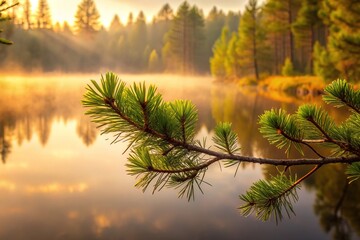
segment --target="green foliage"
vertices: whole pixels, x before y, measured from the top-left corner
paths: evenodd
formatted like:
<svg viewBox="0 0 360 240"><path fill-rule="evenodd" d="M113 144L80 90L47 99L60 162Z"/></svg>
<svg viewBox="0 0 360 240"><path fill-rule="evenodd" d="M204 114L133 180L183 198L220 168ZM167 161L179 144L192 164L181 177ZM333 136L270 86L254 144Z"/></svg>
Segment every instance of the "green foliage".
<svg viewBox="0 0 360 240"><path fill-rule="evenodd" d="M346 174L347 174L351 184L351 182L352 182L360 179L360 164L358 163L353 163L353 164L349 166L346 172Z"/></svg>
<svg viewBox="0 0 360 240"><path fill-rule="evenodd" d="M215 144L215 148L216 147L221 151L225 152L229 154L234 154L238 152L240 150L238 145L236 132L235 134L231 128L231 124L227 123L219 123L214 130L214 135L213 139L212 139Z"/></svg>
<svg viewBox="0 0 360 240"><path fill-rule="evenodd" d="M161 69L161 62L157 53L155 49L150 53L148 64L148 69L152 72L159 72Z"/></svg>
<svg viewBox="0 0 360 240"><path fill-rule="evenodd" d="M229 44L229 31L227 27L223 27L221 35L220 37L215 43L213 49L213 57L210 58L210 68L211 74L215 77L219 79L223 79L227 77L226 69L225 64L227 56L227 52Z"/></svg>
<svg viewBox="0 0 360 240"><path fill-rule="evenodd" d="M322 78L325 82L329 82L338 77L340 73L339 72L336 68L334 63L332 59L333 57L327 49L319 44L319 42L316 42L314 48L313 59L314 57L314 73L318 76Z"/></svg>
<svg viewBox="0 0 360 240"><path fill-rule="evenodd" d="M277 176L270 179L272 180L260 180L254 183L246 193L240 196L240 199L246 203L239 208L241 212L244 216L248 216L254 214L259 220L266 221L273 217L277 223L283 219L283 212L284 210L290 219L291 214L295 214L293 207L293 203L298 200L298 196L296 190L299 186L293 187L296 180L291 177L287 177L282 173Z"/></svg>
<svg viewBox="0 0 360 240"><path fill-rule="evenodd" d="M321 18L317 15L321 5L318 0L302 0L301 3L301 7L298 13L295 21L292 25L292 31L294 35L295 39L296 46L304 48L303 54L302 58L305 58L301 64L307 68L304 72L312 74L313 72L313 54L315 42L317 40L317 36L321 36L324 35L324 29L325 27Z"/></svg>
<svg viewBox="0 0 360 240"><path fill-rule="evenodd" d="M249 75L254 76L256 80L259 80L260 71L260 60L264 58L264 52L266 49L266 37L264 27L261 23L260 18L261 8L260 8L257 0L249 0L241 19L239 26L238 36L239 35L236 52L239 56L238 63L240 66L243 76Z"/></svg>
<svg viewBox="0 0 360 240"><path fill-rule="evenodd" d="M90 108L86 113L93 117L93 121L102 127L102 134L115 133L116 137L114 141L124 140L129 142L132 149L129 159L129 174L138 176L139 180L136 186L146 190L151 182L155 182L154 191L165 186L182 187L179 196L187 196L189 200L194 197L194 183L200 188L201 182L198 177L204 172L196 168L201 160L196 152L190 152L185 146L191 144L200 146L198 142L194 140L195 128L197 121L197 112L193 104L187 101L176 101L168 103L164 102L153 85L146 89L145 84L133 84L130 88L121 82L116 75L109 73L101 79L101 85L92 80L92 86L89 85L83 101L83 105Z"/></svg>
<svg viewBox="0 0 360 240"><path fill-rule="evenodd" d="M351 81L358 81L360 74L360 32L357 24L360 20L360 13L359 9L360 5L359 1L337 0L322 0L322 7L320 14L324 22L328 23L329 34L327 44L327 48L330 59L335 68L339 73L338 77L345 78Z"/></svg>
<svg viewBox="0 0 360 240"><path fill-rule="evenodd" d="M314 105L304 104L298 108L297 115L299 120L298 124L300 125L303 132L303 138L310 139L324 139L324 132L330 134L335 126L334 120L330 117L326 111L320 107Z"/></svg>
<svg viewBox="0 0 360 240"><path fill-rule="evenodd" d="M345 106L349 108L352 112L355 112L360 113L360 91L358 90L355 91L353 87L348 83L344 80L338 80L333 82L331 82L333 83L327 86L326 86L324 91L328 94L323 97L323 98L326 103L332 104L336 107L341 107Z"/></svg>
<svg viewBox="0 0 360 240"><path fill-rule="evenodd" d="M299 152L303 153L303 147L309 148L320 158L314 159L293 159L283 160L255 158L238 155L240 147L237 140L237 136L231 129L231 123L219 123L215 129L212 141L219 152L213 151L211 147L205 145L205 140L201 142L195 138L195 131L198 118L196 108L191 102L180 100L169 102L165 102L154 86L146 87L144 83L135 84L128 86L112 73L108 73L101 78L100 84L93 80L84 96L83 105L88 108L87 114L101 127L103 134L111 133L115 135L114 143L123 139L129 143L130 152L127 166L129 175L134 175L138 179L136 186L145 190L152 186L153 192L160 190L165 187L179 189L179 197L185 197L189 200L194 198L197 189L202 193L202 184L208 184L204 179L208 167L216 162L223 161L226 168L245 162L263 163L287 166L317 164L313 169L298 179L290 173L288 177L282 172L268 181L262 180L258 181L244 194L239 197L244 203L240 208L242 214L246 216L253 213L260 219L265 221L273 217L277 222L283 219L284 211L288 217L294 213L292 204L298 199L296 191L300 183L313 174L325 164L334 163L352 163L348 168L347 172L351 181L359 179L360 173L359 163L360 151L360 116L358 112L358 93L349 84L342 80L335 81L325 89L326 95L324 99L327 103L349 107L353 112L346 121L337 125L323 108L311 105L301 105L295 114L288 114L283 109L266 111L259 119L260 131L269 142L289 152L291 147L295 147ZM338 158L324 156L317 151L317 146L324 146L332 148Z"/></svg>
<svg viewBox="0 0 360 240"><path fill-rule="evenodd" d="M173 19L171 27L166 35L163 49L165 54L163 56L167 63L167 70L183 73L192 73L200 70L200 60L203 55L204 38L204 18L200 10L195 6L191 6L188 2L184 1L179 7Z"/></svg>
<svg viewBox="0 0 360 240"><path fill-rule="evenodd" d="M288 58L286 58L285 62L282 68L282 75L285 76L294 76L296 75L294 69L293 65L290 59Z"/></svg>
<svg viewBox="0 0 360 240"><path fill-rule="evenodd" d="M263 135L272 144L276 144L277 147L281 149L285 147L286 148L285 152L289 153L291 147L293 146L301 152L301 148L299 142L301 141L302 137L301 131L296 122L296 118L293 116L288 114L282 109L277 110L273 109L267 112L260 116L259 121L260 127L260 131Z"/></svg>

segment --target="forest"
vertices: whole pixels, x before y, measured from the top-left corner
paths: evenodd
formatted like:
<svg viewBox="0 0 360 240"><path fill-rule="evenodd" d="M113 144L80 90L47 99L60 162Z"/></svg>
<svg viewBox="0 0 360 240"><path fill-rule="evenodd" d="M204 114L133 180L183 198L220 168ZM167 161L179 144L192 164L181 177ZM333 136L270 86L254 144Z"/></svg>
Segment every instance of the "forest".
<svg viewBox="0 0 360 240"><path fill-rule="evenodd" d="M340 77L356 83L359 79L360 49L360 4L353 0L267 0L260 3L256 0L249 0L243 10L225 12L215 6L208 13L186 1L175 9L169 4L161 6L151 22L146 22L146 12L129 13L127 23L122 23L119 16L115 15L109 27L101 26L99 13L93 0L84 0L79 3L74 19L74 26L67 23L52 22L51 11L46 0L39 0L36 12L32 12L30 0L25 0L9 11L9 16L12 20L5 23L3 35L16 43L10 50L5 46L1 46L1 71L46 72L98 72L102 69L130 73L157 72L188 74L212 74L216 79L229 80L246 78L250 83L256 83L260 80L275 75L292 76L315 75L326 81L330 81Z"/></svg>

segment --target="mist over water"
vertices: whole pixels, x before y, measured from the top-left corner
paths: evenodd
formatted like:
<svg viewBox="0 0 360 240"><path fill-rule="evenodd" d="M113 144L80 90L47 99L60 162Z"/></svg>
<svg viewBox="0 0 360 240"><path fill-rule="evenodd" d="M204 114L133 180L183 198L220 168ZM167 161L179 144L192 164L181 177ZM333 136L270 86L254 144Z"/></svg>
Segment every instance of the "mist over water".
<svg viewBox="0 0 360 240"><path fill-rule="evenodd" d="M165 189L153 195L151 191L144 192L134 187L136 179L127 175L125 165L128 153L123 154L128 143L110 144L113 136L101 136L98 129L84 114L85 109L81 105L82 96L90 79L98 80L100 76L95 74L83 75L50 74L34 76L0 76L0 141L2 165L0 169L0 191L2 198L0 209L0 239L197 239L329 239L339 229L345 226L352 239L359 239L358 208L359 187L355 185L347 190L352 198L346 197L338 222L327 221L327 213L332 213L332 204L338 198L324 182L330 182L332 188L342 189L340 169L335 165L308 181L299 193L300 200L295 205L296 216L277 225L272 221L264 223L257 220L252 216L245 218L239 214L237 207L241 205L238 195L245 192L252 182L278 172L274 167L245 164L240 167L238 174L234 177L235 170L212 165L205 177L213 186L204 185L204 195L197 193L195 201L191 202L177 198L177 191ZM216 122L233 121L233 128L239 135L243 155L285 157L283 151L270 146L258 132L257 119L260 114L273 107L284 107L290 112L295 111L298 103L281 103L259 95L254 88L240 89L234 84L219 84L210 77L188 77L173 75L120 75L120 78L129 84L144 81L148 84L155 84L166 101L181 99L191 100L198 108L199 121L197 138L207 137L209 142ZM301 174L305 169L292 170ZM330 232L325 231L325 226L330 227ZM329 180L328 171L332 173Z"/></svg>

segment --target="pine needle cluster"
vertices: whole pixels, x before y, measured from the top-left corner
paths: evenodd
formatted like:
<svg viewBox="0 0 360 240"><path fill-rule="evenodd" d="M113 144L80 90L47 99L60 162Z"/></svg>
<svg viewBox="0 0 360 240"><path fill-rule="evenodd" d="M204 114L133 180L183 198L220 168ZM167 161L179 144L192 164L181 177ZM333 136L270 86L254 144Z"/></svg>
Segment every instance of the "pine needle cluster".
<svg viewBox="0 0 360 240"><path fill-rule="evenodd" d="M6 11L11 8L14 7L19 4L18 2L13 4L9 6L7 5L7 1L3 0L0 3L0 22L2 22L7 21L12 19L7 16L3 16ZM10 45L14 43L13 42L4 38L0 38L0 44ZM2 28L1 30L0 28L0 33L3 32Z"/></svg>
<svg viewBox="0 0 360 240"><path fill-rule="evenodd" d="M243 162L250 162L278 166L315 165L312 170L299 178L290 174L282 172L268 180L259 180L244 194L239 197L243 203L239 211L246 216L254 213L256 217L264 221L273 218L278 222L283 219L284 211L288 217L294 213L292 204L298 200L297 190L301 182L313 174L325 164L338 163L350 164L347 170L350 182L360 178L360 102L359 91L354 89L345 80L337 80L325 88L324 101L337 107L347 107L350 111L350 117L344 122L338 125L325 110L320 107L312 105L301 105L296 113L290 115L283 110L269 110L259 117L260 132L273 144L287 152L294 148L303 154L303 148L309 148L319 157L315 159L269 159L250 157L239 155L240 147L237 140L237 135L232 131L230 123L220 123L215 127L212 142L213 146L206 146L205 141L200 141L195 138L195 131L198 118L196 107L189 101L179 100L168 102L164 101L154 85L148 87L143 83L138 83L128 86L113 73L109 73L101 77L100 84L93 80L89 86L83 100L83 105L88 109L86 113L91 116L93 121L101 128L102 134L114 134L113 144L119 141L127 141L130 152L127 164L128 174L135 176L137 180L136 186L144 191L151 187L153 192L166 188L174 188L179 190L179 197L185 197L189 200L194 199L196 191L202 192L202 185L207 184L205 177L208 167L214 163L222 161L225 167L238 166ZM333 151L331 156L324 156L317 150L319 146L330 147Z"/></svg>

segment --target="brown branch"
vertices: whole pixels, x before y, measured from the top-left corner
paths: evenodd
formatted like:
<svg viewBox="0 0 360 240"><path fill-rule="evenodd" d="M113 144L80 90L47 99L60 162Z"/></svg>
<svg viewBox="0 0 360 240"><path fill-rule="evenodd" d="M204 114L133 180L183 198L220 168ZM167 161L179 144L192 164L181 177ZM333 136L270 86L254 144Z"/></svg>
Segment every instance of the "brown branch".
<svg viewBox="0 0 360 240"><path fill-rule="evenodd" d="M235 161L262 164L267 164L277 166L284 166L289 167L289 166L329 164L336 163L345 163L350 164L356 162L360 162L360 156L340 157L328 157L313 159L279 159L263 158L246 156L236 155L218 152L195 145L183 142L169 137L156 131L151 128L148 128L147 134L167 142L175 147L181 147L188 150L214 157L213 159L206 162L200 165L194 167L174 170L176 174L176 172L200 170L205 168L216 162L223 160L231 160ZM140 131L143 131L143 126L136 123L122 113L111 99L103 100L108 106L112 108L114 112L118 114L121 118ZM158 170L161 171L166 171L164 170Z"/></svg>
<svg viewBox="0 0 360 240"><path fill-rule="evenodd" d="M321 154L316 151L309 143L305 142L302 140L296 139L290 136L284 132L285 131L280 130L280 134L284 135L283 136L291 141L298 143L304 144L305 145L309 148L317 155L321 158L324 158Z"/></svg>
<svg viewBox="0 0 360 240"><path fill-rule="evenodd" d="M320 164L321 165L317 165L306 174L302 177L296 181L288 188L283 192L280 194L269 199L270 202L276 199L278 199L284 196L298 185L303 181L306 179L318 170L322 165ZM254 204L255 204L255 202L251 203Z"/></svg>
<svg viewBox="0 0 360 240"><path fill-rule="evenodd" d="M291 185L283 194L285 194L290 191L299 184L303 181L309 177L319 169L322 165L323 164L318 164L320 165L317 165L306 174Z"/></svg>
<svg viewBox="0 0 360 240"><path fill-rule="evenodd" d="M0 12L6 11L7 10L20 4L19 3L19 2L16 3L11 5L5 8L1 9L0 8Z"/></svg>

